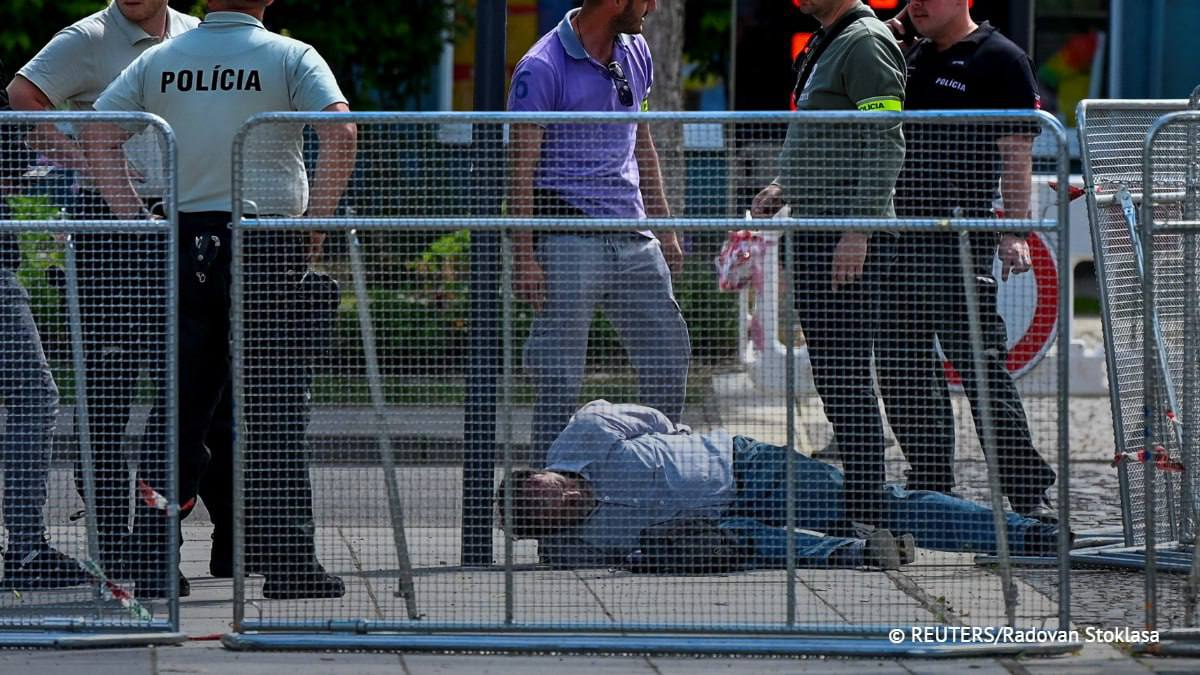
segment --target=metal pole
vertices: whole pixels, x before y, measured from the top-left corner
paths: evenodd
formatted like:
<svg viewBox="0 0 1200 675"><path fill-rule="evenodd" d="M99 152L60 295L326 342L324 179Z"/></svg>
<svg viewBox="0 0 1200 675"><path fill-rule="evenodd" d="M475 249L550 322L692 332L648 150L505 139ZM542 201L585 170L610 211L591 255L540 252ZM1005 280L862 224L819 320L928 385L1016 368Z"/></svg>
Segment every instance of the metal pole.
<svg viewBox="0 0 1200 675"><path fill-rule="evenodd" d="M1185 294L1191 306L1185 307L1185 330L1184 380L1181 401L1184 407L1181 420L1183 424L1181 454L1184 469L1182 479L1184 523L1182 537L1190 542L1193 550L1191 567L1184 589L1184 626L1194 628L1198 591L1200 587L1200 548L1197 536L1193 474L1200 459L1200 445L1196 431L1200 416L1200 393L1196 390L1200 381L1200 362L1200 347L1197 343L1200 338L1197 334L1200 329L1200 307L1196 307L1194 295L1197 291L1197 262L1195 234L1189 231L1183 235L1185 250ZM1187 166L1183 214L1185 220L1195 220L1199 214L1196 201L1200 196L1200 159L1197 155L1200 145L1196 121L1188 121L1187 126ZM1200 86L1190 95L1189 108L1195 111L1200 105Z"/></svg>
<svg viewBox="0 0 1200 675"><path fill-rule="evenodd" d="M178 376L179 370L178 321L178 225L179 221L178 202L178 148L171 130L164 126L161 130L166 151L166 170L167 182L164 194L164 212L167 219L164 234L167 251L165 285L166 302L165 335L167 348L163 391L160 399L166 407L164 418L166 427L163 432L168 469L172 526L168 530L168 571L171 588L169 603L169 620L173 631L179 631L181 622L178 590L181 541L181 528L175 525L179 520L179 463Z"/></svg>
<svg viewBox="0 0 1200 675"><path fill-rule="evenodd" d="M246 566L245 527L246 521L245 459L247 432L244 407L245 397L245 356L244 291L242 258L245 244L243 220L245 213L243 156L248 125L243 127L235 137L232 150L231 274L230 279L231 344L233 399L235 403L233 455L232 459L233 479L233 631L238 632L244 631L246 596L245 570Z"/></svg>
<svg viewBox="0 0 1200 675"><path fill-rule="evenodd" d="M1006 35L1024 51L1032 56L1034 52L1034 0L1010 0L1009 11L1009 29Z"/></svg>
<svg viewBox="0 0 1200 675"><path fill-rule="evenodd" d="M1157 421L1155 411L1161 402L1158 389L1161 385L1156 350L1159 342L1156 330L1153 257L1153 190L1143 185L1142 220L1140 231L1133 231L1133 241L1140 241L1140 250L1135 250L1142 262L1143 301L1143 320L1142 327L1143 365L1144 439L1142 453L1145 504L1144 535L1146 572L1144 581L1145 623L1147 630L1154 630L1157 622L1156 559L1156 468L1154 459L1156 444L1154 427ZM1144 168L1150 164L1150 157L1143 156Z"/></svg>
<svg viewBox="0 0 1200 675"><path fill-rule="evenodd" d="M499 278L498 259L499 237L495 232L482 233L472 232L470 250L469 356L464 433L464 459L462 493L463 512L460 557L462 565L468 567L489 567L493 563L491 495L495 462L497 365L500 360L496 308ZM498 111L504 108L506 4L503 0L479 0L476 17L475 109L479 111ZM500 214L503 180L501 127L476 124L473 128L475 159L471 174L472 188L479 206L477 216L495 216Z"/></svg>
<svg viewBox="0 0 1200 675"><path fill-rule="evenodd" d="M1058 401L1058 516L1060 524L1070 524L1070 355L1072 286L1064 278L1064 274L1060 272L1057 350ZM1070 162L1066 131L1058 124L1051 128L1057 135L1057 177L1058 183L1057 208L1058 266L1066 275L1071 273L1070 258ZM1068 525L1059 528L1058 554L1059 598L1059 628L1066 631L1070 626L1071 585L1070 580L1070 529Z"/></svg>
<svg viewBox="0 0 1200 675"><path fill-rule="evenodd" d="M404 596L408 618L419 621L412 568L404 527L404 519L393 455L387 432L387 423L381 373L375 348L376 340L370 315L369 300L360 244L355 230L348 230L347 235L348 248L356 294L358 315L362 337L369 390L376 419L376 439L385 480L388 504L399 571L397 595Z"/></svg>
<svg viewBox="0 0 1200 675"><path fill-rule="evenodd" d="M996 529L997 555L1008 626L1015 625L1016 588L1013 582L1006 520L999 481L999 470L996 449L995 427L991 407L990 389L987 372L985 368L982 332L979 319L979 306L969 233L959 232L959 248L961 269L968 314L968 319L979 414L983 428L983 448L988 472L990 493L994 524Z"/></svg>
<svg viewBox="0 0 1200 675"><path fill-rule="evenodd" d="M786 523L785 543L786 547L786 620L789 627L794 626L796 618L796 561L795 542L797 489L796 482L796 434L795 351L795 328L796 322L794 292L794 250L793 231L784 231L780 243L784 249L784 268L786 286L785 329L786 352L785 375L786 428L788 448L785 467L786 485L785 493ZM769 311L778 311L778 307L772 307Z"/></svg>
<svg viewBox="0 0 1200 675"><path fill-rule="evenodd" d="M503 451L503 472L506 489L503 497L504 523L511 523L513 516L513 500L511 479L513 466L513 325L513 265L512 242L510 232L503 232L501 277L502 309L503 365L501 395L502 412L500 418L503 423L502 433ZM505 623L512 624L514 620L514 579L513 575L514 553L514 542L509 527L504 527Z"/></svg>
<svg viewBox="0 0 1200 675"><path fill-rule="evenodd" d="M84 485L84 497L88 507L84 511L88 557L99 566L101 562L97 518L98 511L94 457L90 434L87 387L86 361L82 328L74 234L67 237L65 249L66 287L73 362L76 408L76 423ZM97 592L96 597L99 609L100 596ZM106 576L110 571L104 570Z"/></svg>
<svg viewBox="0 0 1200 675"><path fill-rule="evenodd" d="M1108 35L1109 57L1108 97L1116 99L1124 98L1122 72L1124 66L1123 35L1125 28L1123 20L1124 14L1124 0L1110 0L1110 17Z"/></svg>
<svg viewBox="0 0 1200 675"><path fill-rule="evenodd" d="M1152 8L1148 13L1149 29L1148 88L1147 92L1149 98L1154 99L1162 98L1164 86L1164 75L1166 19L1166 0L1154 0Z"/></svg>
<svg viewBox="0 0 1200 675"><path fill-rule="evenodd" d="M727 104L727 109L731 111L736 110L736 83L737 49L738 42L737 35L740 0L730 0L730 18L729 61L726 84Z"/></svg>

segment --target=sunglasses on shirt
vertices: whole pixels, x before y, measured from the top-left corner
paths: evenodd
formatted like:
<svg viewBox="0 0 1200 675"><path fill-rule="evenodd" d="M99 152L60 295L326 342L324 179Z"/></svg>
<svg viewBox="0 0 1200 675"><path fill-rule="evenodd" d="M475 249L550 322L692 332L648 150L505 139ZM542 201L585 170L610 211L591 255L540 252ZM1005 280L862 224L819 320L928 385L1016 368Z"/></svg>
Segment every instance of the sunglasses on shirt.
<svg viewBox="0 0 1200 675"><path fill-rule="evenodd" d="M607 69L616 87L619 101L622 106L629 107L633 106L633 92L624 74L623 69L619 62L614 61L608 64Z"/></svg>

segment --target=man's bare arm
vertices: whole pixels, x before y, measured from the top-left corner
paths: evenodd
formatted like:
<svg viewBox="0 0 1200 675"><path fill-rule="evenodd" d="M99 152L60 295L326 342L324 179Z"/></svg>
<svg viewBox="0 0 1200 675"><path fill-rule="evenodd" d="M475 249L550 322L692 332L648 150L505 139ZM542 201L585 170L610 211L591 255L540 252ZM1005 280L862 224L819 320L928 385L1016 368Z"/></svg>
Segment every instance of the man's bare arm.
<svg viewBox="0 0 1200 675"><path fill-rule="evenodd" d="M1006 218L1025 219L1030 217L1030 195L1032 187L1032 136L1014 135L1000 138L997 142L1002 158L1001 193ZM1023 237L1007 232L1000 239L996 252L1002 264L1001 278L1006 281L1011 273L1021 274L1031 269L1031 259L1028 244Z"/></svg>
<svg viewBox="0 0 1200 675"><path fill-rule="evenodd" d="M509 159L511 179L507 207L509 218L531 218L534 212L533 184L535 171L540 159L544 130L536 124L514 124L511 129ZM542 272L534 257L532 232L526 230L514 232L515 291L518 297L539 309L544 299L544 281Z"/></svg>
<svg viewBox="0 0 1200 675"><path fill-rule="evenodd" d="M640 187L647 215L652 218L670 218L670 207L665 193L658 153L648 123L637 124L636 157L639 169ZM672 231L662 231L656 233L661 242L664 255L673 275L678 275L682 268L683 255L676 233Z"/></svg>
<svg viewBox="0 0 1200 675"><path fill-rule="evenodd" d="M64 135L52 124L41 124L36 126L27 134L26 143L30 149L49 158L55 165L70 169L82 169L84 162L83 153L77 142ZM24 77L17 74L6 88L12 109L19 111L52 111L56 107L39 87Z"/></svg>
<svg viewBox="0 0 1200 675"><path fill-rule="evenodd" d="M318 136L319 148L312 189L307 212L309 218L327 218L333 216L354 170L357 147L357 126L351 122L313 125ZM311 260L316 260L320 255L325 233L317 230L309 234L310 246L309 255ZM321 112L350 112L346 103L336 103L324 108Z"/></svg>
<svg viewBox="0 0 1200 675"><path fill-rule="evenodd" d="M647 215L653 218L665 218L670 216L670 211L663 183L659 158L648 123L637 124L636 155L640 178L640 187L645 205Z"/></svg>
<svg viewBox="0 0 1200 675"><path fill-rule="evenodd" d="M144 219L148 214L133 185L125 158L123 146L130 134L117 125L109 123L83 125L83 144L86 161L86 171L114 215L121 220Z"/></svg>
<svg viewBox="0 0 1200 675"><path fill-rule="evenodd" d="M1006 218L1024 219L1030 217L1030 194L1032 182L1032 137L1024 135L1014 135L1000 138L997 142L1002 158L1001 191Z"/></svg>
<svg viewBox="0 0 1200 675"><path fill-rule="evenodd" d="M318 218L328 218L334 214L354 170L357 147L357 126L352 122L331 124L321 124L315 125L319 143L319 148L314 177L314 186L308 207L308 216ZM322 112L349 112L348 106L343 103L336 103L325 108Z"/></svg>

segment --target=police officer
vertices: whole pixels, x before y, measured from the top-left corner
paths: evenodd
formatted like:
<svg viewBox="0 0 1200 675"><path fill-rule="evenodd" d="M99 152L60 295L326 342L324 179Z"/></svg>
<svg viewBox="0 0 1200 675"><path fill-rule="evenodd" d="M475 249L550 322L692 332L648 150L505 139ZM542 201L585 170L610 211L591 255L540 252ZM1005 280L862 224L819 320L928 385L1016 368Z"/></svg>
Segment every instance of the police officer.
<svg viewBox="0 0 1200 675"><path fill-rule="evenodd" d="M880 330L880 285L894 258L895 238L889 234L849 231L842 233L794 232L796 309L805 337L814 380L844 462L846 510L852 522L879 524L885 474L882 424L870 368L872 351ZM755 217L770 217L788 203L792 217L882 218L893 217L892 192L904 155L904 140L898 121L825 124L794 122L789 127L779 159L779 176L755 197L752 208ZM904 98L904 58L885 25L860 0L801 0L799 10L816 18L822 25L797 61L798 76L794 97L798 110L901 111Z"/></svg>
<svg viewBox="0 0 1200 675"><path fill-rule="evenodd" d="M689 332L673 294L672 278L682 267L683 254L674 232L572 232L564 230L535 238L528 231L514 235L515 290L536 312L524 353L525 365L532 373L536 389L532 437L534 460L537 465L577 408L585 366L589 328L598 307L613 324L637 373L640 402L660 410L677 423L682 412L691 353ZM622 218L669 217L669 210L649 124L625 125L514 125L511 149L514 175L508 213L514 217L585 218ZM653 76L651 54L641 33L645 17L656 8L655 0L587 0L534 45L516 66L508 103L510 112L580 111L634 112L646 109Z"/></svg>
<svg viewBox="0 0 1200 675"><path fill-rule="evenodd" d="M162 116L176 132L179 152L180 216L180 504L189 503L210 459L204 440L214 425L229 425L221 402L228 399L230 356L228 346L232 141L239 128L254 113L270 111L348 111L347 103L327 65L311 46L266 31L261 20L271 0L209 0L209 12L196 30L147 53L130 65L95 103L97 110L148 111ZM327 573L316 558L310 484L302 446L308 369L285 351L304 338L288 320L296 316L300 280L310 257L320 252L320 234L270 233L261 238L247 237L246 336L245 409L248 570L266 574L263 596L271 599L339 597L345 592L341 579ZM270 129L250 174L266 189L257 201L257 215L331 217L353 168L356 132L353 124L317 125L319 153L311 199L302 158L302 129ZM125 134L108 124L89 131L89 161L100 167L111 160ZM136 216L141 204L125 182L108 180L101 189L113 212L123 217ZM160 514L139 507L133 534L150 549L167 526ZM147 566L139 581L152 593L164 590L160 564Z"/></svg>
<svg viewBox="0 0 1200 675"><path fill-rule="evenodd" d="M89 420L97 480L95 509L103 563L115 564L127 526L129 484L123 445L140 366L161 348L152 338L162 334L165 317L140 301L139 288L158 287L163 262L152 255L154 244L132 234L81 234L76 237L81 311L88 377ZM192 29L198 20L170 9L166 0L119 0L60 31L18 73L7 88L14 110L90 110L95 99L128 64L148 48ZM138 135L127 144L127 158L135 164L138 193L147 204L162 200L162 152L152 134ZM52 125L41 125L28 138L32 149L51 158L58 167L78 172L84 168L79 144ZM111 218L92 181L77 172L83 186L79 196L69 206L70 216L81 219ZM218 514L223 504L208 504ZM162 436L150 429L149 438Z"/></svg>
<svg viewBox="0 0 1200 675"><path fill-rule="evenodd" d="M997 281L993 275L993 259L1000 258L1002 279L1030 270L1030 251L1023 235L974 232L971 237L984 346L982 374L975 369L957 239L954 233L909 233L905 235L890 302L907 309L897 315L876 361L889 420L910 464L907 487L948 492L953 488L954 416L941 364L934 350L934 336L962 378L981 443L983 430L978 383L987 378L1001 486L1015 512L1047 520L1055 519L1044 495L1057 476L1034 448L1021 398L1007 369L1007 331L997 308ZM898 185L896 203L900 217L991 218L996 188L1000 189L1006 218L1029 218L1032 139L1040 132L1037 123L957 125L907 124L908 154ZM970 17L968 0L912 0L905 10L922 36L907 52L909 109L1037 109L1040 99L1028 55L986 22L978 26ZM903 37L903 23L894 20L892 28Z"/></svg>

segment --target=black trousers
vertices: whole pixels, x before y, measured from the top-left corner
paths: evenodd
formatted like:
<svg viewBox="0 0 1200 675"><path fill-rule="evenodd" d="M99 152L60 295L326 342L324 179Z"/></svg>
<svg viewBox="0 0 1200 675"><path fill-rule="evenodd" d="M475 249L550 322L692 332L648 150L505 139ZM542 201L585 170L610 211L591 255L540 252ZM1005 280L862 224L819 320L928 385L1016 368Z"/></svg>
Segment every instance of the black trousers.
<svg viewBox="0 0 1200 675"><path fill-rule="evenodd" d="M232 458L233 432L229 338L230 238L228 213L208 212L180 214L177 291L179 297L177 317L178 450L177 459L179 493L177 497L184 518L190 513L198 495L202 495L214 524L215 556L232 555ZM164 513L139 500L135 503L134 542L137 557L152 569L164 569L158 556L165 556L167 528L173 525ZM139 479L164 495L168 494L168 476L165 462L144 452L139 467ZM158 405L151 420L154 429L166 429L165 406ZM203 262L195 260L196 240L209 240L210 253ZM161 436L148 447L160 451L165 446Z"/></svg>
<svg viewBox="0 0 1200 675"><path fill-rule="evenodd" d="M248 235L245 256L245 390L244 411L247 431L245 465L247 562L256 571L284 570L314 560L312 503L304 445L311 367L295 353L304 328L296 323L296 282L305 258L304 236L296 233L267 233L262 236ZM215 524L214 555L232 544L234 432L230 340L230 297L232 253L228 212L180 213L179 316L179 504L186 506L201 494ZM166 536L168 524L160 513L139 504L135 529L141 541ZM196 255L196 241L207 241L208 254L202 262ZM158 474L154 486L165 485L165 474Z"/></svg>
<svg viewBox="0 0 1200 675"><path fill-rule="evenodd" d="M143 365L153 374L164 372L164 356L161 346L166 327L165 303L161 297L147 297L164 287L165 242L161 234L85 233L75 236L79 297L86 371L88 415L96 481L96 515L102 554L108 560L119 556L118 551L128 530L130 481L126 433L137 392L137 382ZM72 219L114 219L104 200L95 192L83 191L68 209ZM166 458L149 450L163 436L162 417L152 415L143 436L145 463L164 462ZM76 484L82 497L82 470L76 466ZM161 381L152 383L161 390Z"/></svg>
<svg viewBox="0 0 1200 675"><path fill-rule="evenodd" d="M871 371L871 358L879 333L887 326L882 320L881 284L890 272L894 257L895 238L886 234L876 234L872 237L862 279L834 291L831 284L832 258L841 233L792 233L794 245L796 309L806 342L816 388L833 431L844 467L846 511L850 520L872 523L877 522L882 509L885 474L882 421Z"/></svg>
<svg viewBox="0 0 1200 675"><path fill-rule="evenodd" d="M956 233L906 233L900 244L900 254L885 287L887 303L897 309L888 320L889 329L877 347L877 369L888 419L910 465L908 488L947 492L954 486L953 459L955 446L953 409L941 362L934 344L935 335L946 355L960 375L983 444L979 383L986 378L996 442L1001 486L1013 507L1020 510L1035 503L1055 480L1055 473L1034 448L1020 395L1005 365L1008 356L1005 324L997 309L997 281L991 274L997 236L993 234L972 235L972 250L984 351L982 372L976 371Z"/></svg>
<svg viewBox="0 0 1200 675"><path fill-rule="evenodd" d="M307 246L305 234L285 232L258 232L246 234L243 258L247 263L244 284L245 359L244 414L246 433L245 454L246 534L251 566L271 573L309 572L316 559L313 538L315 528L305 435L309 417L308 396L312 378L311 341L315 339L312 317L300 292L300 282L306 267Z"/></svg>

